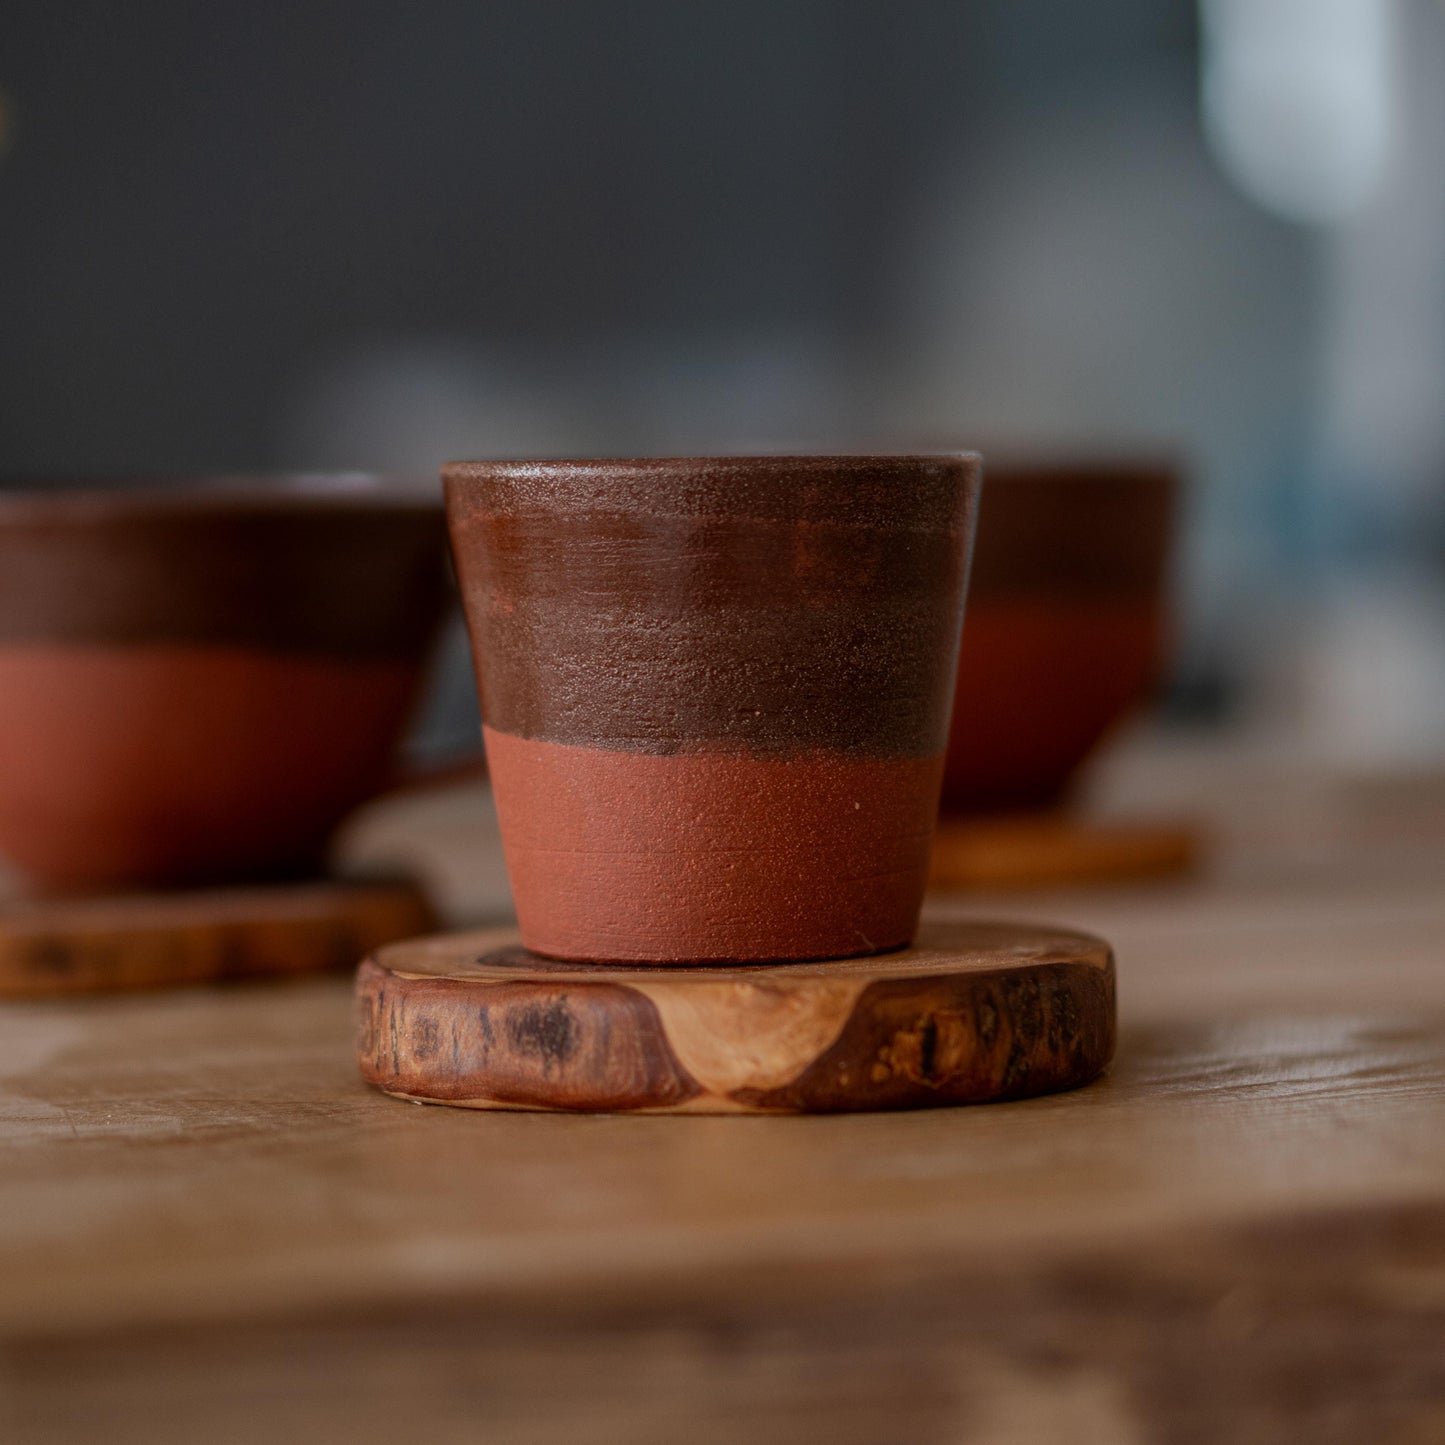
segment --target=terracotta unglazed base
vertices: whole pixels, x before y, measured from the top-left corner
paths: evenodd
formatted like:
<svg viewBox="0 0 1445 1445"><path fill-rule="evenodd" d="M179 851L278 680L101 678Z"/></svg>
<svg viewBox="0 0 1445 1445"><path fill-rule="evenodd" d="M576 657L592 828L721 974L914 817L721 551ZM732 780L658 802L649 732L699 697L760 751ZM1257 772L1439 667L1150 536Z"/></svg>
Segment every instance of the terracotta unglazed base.
<svg viewBox="0 0 1445 1445"><path fill-rule="evenodd" d="M942 758L869 758L822 750L778 759L702 749L663 756L518 738L487 727L485 734L518 918L533 951L556 958L639 962L766 960L873 953L900 947L913 935L927 874L931 832L923 825L937 796Z"/></svg>
<svg viewBox="0 0 1445 1445"><path fill-rule="evenodd" d="M94 894L130 889L314 874L339 820L382 789L392 771L392 754L416 699L420 668L414 659L340 658L231 646L158 643L118 645L0 646L0 855L37 883Z"/></svg>
<svg viewBox="0 0 1445 1445"><path fill-rule="evenodd" d="M912 948L869 958L789 965L626 967L550 962L522 949L514 931L488 931L415 940L384 949L361 965L357 979L357 1059L365 1081L401 1098L478 1108L695 1113L801 1113L897 1109L1021 1098L1086 1084L1107 1067L1115 1045L1115 974L1110 946L1084 933L1009 924L926 924Z"/></svg>
<svg viewBox="0 0 1445 1445"><path fill-rule="evenodd" d="M417 884L406 880L381 882L328 882L82 899L67 898L0 905L0 997L37 997L118 991L352 968L372 950L436 925L431 905Z"/></svg>

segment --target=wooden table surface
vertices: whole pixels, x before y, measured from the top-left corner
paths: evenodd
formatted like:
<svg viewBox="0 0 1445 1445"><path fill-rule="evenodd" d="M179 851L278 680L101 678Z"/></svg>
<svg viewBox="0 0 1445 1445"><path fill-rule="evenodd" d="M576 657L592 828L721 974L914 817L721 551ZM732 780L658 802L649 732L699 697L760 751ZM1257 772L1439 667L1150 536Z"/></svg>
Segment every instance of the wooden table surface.
<svg viewBox="0 0 1445 1445"><path fill-rule="evenodd" d="M343 978L0 1007L0 1441L726 1441L1445 1441L1445 779L1283 779L1218 761L1193 769L1193 793L1155 759L1177 796L1215 829L1213 862L1199 878L1148 887L934 901L937 913L1055 919L1106 934L1119 953L1122 1049L1109 1077L1077 1093L997 1106L891 1115L817 1118L591 1117L465 1112L403 1104L364 1089L351 1059L349 983ZM447 904L470 918L505 906L485 799L474 790L370 822L354 853L432 861Z"/></svg>

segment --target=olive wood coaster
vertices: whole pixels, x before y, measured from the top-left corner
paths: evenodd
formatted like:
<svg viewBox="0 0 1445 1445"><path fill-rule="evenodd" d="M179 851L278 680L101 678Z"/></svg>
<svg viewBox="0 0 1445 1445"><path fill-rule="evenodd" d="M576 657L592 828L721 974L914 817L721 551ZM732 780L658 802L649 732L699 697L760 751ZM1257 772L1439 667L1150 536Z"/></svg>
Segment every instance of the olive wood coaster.
<svg viewBox="0 0 1445 1445"><path fill-rule="evenodd" d="M935 890L1000 889L1101 882L1123 882L1171 877L1189 873L1197 865L1200 849L1199 830L1186 824L1168 823L1093 822L1060 814L1030 814L969 819L945 818L936 826L928 885Z"/></svg>
<svg viewBox="0 0 1445 1445"><path fill-rule="evenodd" d="M149 988L271 975L290 975L351 968L375 948L436 926L435 914L422 889L414 881L331 881L94 898L53 898L0 904L0 996L49 996Z"/></svg>
<svg viewBox="0 0 1445 1445"><path fill-rule="evenodd" d="M895 1109L1018 1098L1075 1087L1095 1078L1112 1058L1115 1040L1115 966L1109 945L1084 933L1010 924L940 923L923 926L913 947L885 955L805 964L622 967L549 961L524 950L512 930L427 937L385 948L362 964L357 977L357 1055L364 1080L401 1098L469 1107L593 1111L798 1113Z"/></svg>

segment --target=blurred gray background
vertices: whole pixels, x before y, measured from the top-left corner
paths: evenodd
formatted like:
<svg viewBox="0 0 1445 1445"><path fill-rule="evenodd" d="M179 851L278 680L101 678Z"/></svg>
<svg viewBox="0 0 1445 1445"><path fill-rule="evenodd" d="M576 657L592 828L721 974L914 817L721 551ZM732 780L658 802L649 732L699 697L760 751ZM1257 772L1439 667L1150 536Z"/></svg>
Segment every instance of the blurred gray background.
<svg viewBox="0 0 1445 1445"><path fill-rule="evenodd" d="M12 482L82 473L346 467L430 474L449 455L664 453L775 447L1000 445L1015 453L1173 449L1193 479L1179 573L1171 712L1363 765L1445 756L1445 5L1435 0L516 0L511 3L7 3L0 12L0 471ZM465 730L466 671L455 657L432 730Z"/></svg>

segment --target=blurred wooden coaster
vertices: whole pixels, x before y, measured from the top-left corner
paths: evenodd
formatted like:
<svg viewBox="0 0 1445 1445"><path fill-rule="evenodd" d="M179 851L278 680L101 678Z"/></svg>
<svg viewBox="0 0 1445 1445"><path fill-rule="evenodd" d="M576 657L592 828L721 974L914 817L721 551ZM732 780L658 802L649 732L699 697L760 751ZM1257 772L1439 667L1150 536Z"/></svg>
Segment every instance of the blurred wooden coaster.
<svg viewBox="0 0 1445 1445"><path fill-rule="evenodd" d="M374 948L437 926L434 912L420 886L410 881L323 882L95 898L58 898L0 904L0 997L47 996L150 988L264 976L291 975L352 968Z"/></svg>
<svg viewBox="0 0 1445 1445"><path fill-rule="evenodd" d="M931 889L1001 889L1098 882L1122 882L1182 875L1196 867L1200 850L1199 829L1183 824L1090 822L1059 814L941 819L934 837L929 881Z"/></svg>
<svg viewBox="0 0 1445 1445"><path fill-rule="evenodd" d="M801 1113L896 1109L1019 1098L1079 1086L1099 1075L1113 1054L1115 1034L1114 963L1108 944L1084 934L1020 924L925 924L914 946L891 954L821 963L638 967L553 962L530 954L513 931L487 931L416 940L383 949L357 971L358 1062L365 1081L402 1098L470 1107L590 1111Z"/></svg>

